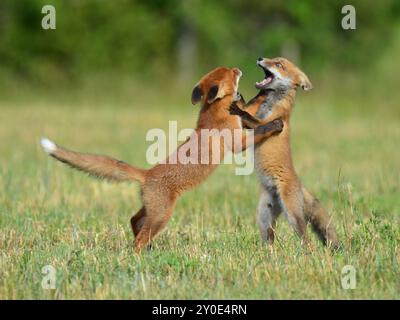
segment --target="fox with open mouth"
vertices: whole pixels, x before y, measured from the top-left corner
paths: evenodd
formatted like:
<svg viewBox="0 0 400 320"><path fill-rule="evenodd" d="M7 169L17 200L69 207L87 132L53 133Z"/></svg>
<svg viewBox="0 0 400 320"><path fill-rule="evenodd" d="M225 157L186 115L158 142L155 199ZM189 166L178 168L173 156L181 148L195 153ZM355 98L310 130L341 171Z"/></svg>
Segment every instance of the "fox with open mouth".
<svg viewBox="0 0 400 320"><path fill-rule="evenodd" d="M289 123L298 87L306 91L312 89L312 84L304 72L287 59L283 58L258 58L257 65L264 71L264 78L255 84L256 88L260 90L258 94L246 104L242 102L236 102L231 105L230 112L241 117L243 126L249 128L254 128L273 119L282 119L284 126L281 133L259 143L255 150L255 166L262 188L257 211L257 220L263 240L270 243L274 242L276 218L283 212L298 235L305 241L307 222L311 223L312 227L324 244L336 249L339 244L335 229L330 217L317 198L308 191L302 184L295 170L292 159L290 143L290 128Z"/></svg>

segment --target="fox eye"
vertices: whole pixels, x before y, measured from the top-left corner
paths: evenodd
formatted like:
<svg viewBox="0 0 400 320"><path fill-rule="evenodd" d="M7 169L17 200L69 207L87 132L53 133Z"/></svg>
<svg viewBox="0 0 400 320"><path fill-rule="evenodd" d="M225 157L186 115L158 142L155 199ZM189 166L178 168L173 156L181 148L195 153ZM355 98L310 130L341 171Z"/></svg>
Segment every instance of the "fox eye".
<svg viewBox="0 0 400 320"><path fill-rule="evenodd" d="M283 69L283 65L281 63L277 62L276 64L275 62L276 67Z"/></svg>

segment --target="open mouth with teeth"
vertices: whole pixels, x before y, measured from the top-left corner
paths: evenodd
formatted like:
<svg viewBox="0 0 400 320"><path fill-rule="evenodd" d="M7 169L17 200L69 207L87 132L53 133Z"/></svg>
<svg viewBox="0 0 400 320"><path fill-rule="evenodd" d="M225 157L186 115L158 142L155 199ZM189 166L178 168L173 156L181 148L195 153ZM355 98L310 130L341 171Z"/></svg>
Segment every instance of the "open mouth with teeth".
<svg viewBox="0 0 400 320"><path fill-rule="evenodd" d="M268 88L268 87L272 82L274 80L274 76L272 72L271 72L267 69L261 65L259 63L259 66L263 69L264 73L264 79L258 82L256 82L255 87L260 90Z"/></svg>

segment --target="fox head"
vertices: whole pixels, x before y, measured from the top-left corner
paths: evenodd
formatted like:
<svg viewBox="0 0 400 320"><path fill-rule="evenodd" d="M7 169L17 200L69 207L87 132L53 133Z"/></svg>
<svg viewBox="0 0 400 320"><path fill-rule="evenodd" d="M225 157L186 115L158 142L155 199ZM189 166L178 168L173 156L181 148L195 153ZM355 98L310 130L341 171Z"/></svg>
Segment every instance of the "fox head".
<svg viewBox="0 0 400 320"><path fill-rule="evenodd" d="M312 89L312 85L309 79L306 74L302 71L294 64L288 60L279 56L278 58L269 59L267 58L258 58L257 65L263 69L264 73L264 78L261 82L256 82L256 88L262 90L270 89L275 90L287 90L293 88L301 87L303 90L307 91Z"/></svg>
<svg viewBox="0 0 400 320"><path fill-rule="evenodd" d="M233 100L237 99L238 93L239 80L242 75L241 69L235 68L219 67L204 75L200 80L193 89L192 94L192 104L196 104L201 101L204 105L208 105L213 103L219 99L221 99L227 96L232 96Z"/></svg>

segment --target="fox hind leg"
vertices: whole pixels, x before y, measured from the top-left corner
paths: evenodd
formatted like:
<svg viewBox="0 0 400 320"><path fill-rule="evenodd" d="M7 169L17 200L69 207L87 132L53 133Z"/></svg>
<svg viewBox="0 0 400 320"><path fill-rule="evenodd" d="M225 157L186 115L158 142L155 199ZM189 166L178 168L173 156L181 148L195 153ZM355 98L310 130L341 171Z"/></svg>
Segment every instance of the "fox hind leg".
<svg viewBox="0 0 400 320"><path fill-rule="evenodd" d="M137 235L143 226L146 216L146 210L144 206L133 216L132 217L130 221L133 233L136 238Z"/></svg>
<svg viewBox="0 0 400 320"><path fill-rule="evenodd" d="M304 196L304 208L306 219L311 223L313 230L324 244L324 245L329 246L336 250L339 246L339 243L335 228L331 218L328 213L323 207L317 198L316 198L307 190L303 187L302 191Z"/></svg>
<svg viewBox="0 0 400 320"><path fill-rule="evenodd" d="M260 231L262 240L270 244L273 244L275 237L275 230L276 220L279 216L281 212L281 207L278 200L278 196L275 190L266 190L263 186L261 193L259 202L257 210L257 221Z"/></svg>
<svg viewBox="0 0 400 320"><path fill-rule="evenodd" d="M172 215L176 200L176 197L168 195L163 195L162 192L155 193L155 189L148 192L149 193L144 192L143 199L145 213L144 214L140 212L132 218L134 220L137 215L137 219L135 223L135 227L141 227L135 237L134 245L136 253L140 251L149 244L152 239L160 232L167 223Z"/></svg>
<svg viewBox="0 0 400 320"><path fill-rule="evenodd" d="M289 223L293 228L298 236L301 238L303 243L307 243L306 233L307 225L304 213L304 202L303 195L295 190L291 191L293 192L289 192L280 194L280 198L283 211L288 219Z"/></svg>
<svg viewBox="0 0 400 320"><path fill-rule="evenodd" d="M158 212L154 212L148 211L149 213L146 217L142 226L135 239L134 244L134 248L136 252L140 252L144 247L149 245L151 240L158 234L167 223L172 215L173 208L172 206L162 210ZM158 216L151 216L150 214L155 214Z"/></svg>

